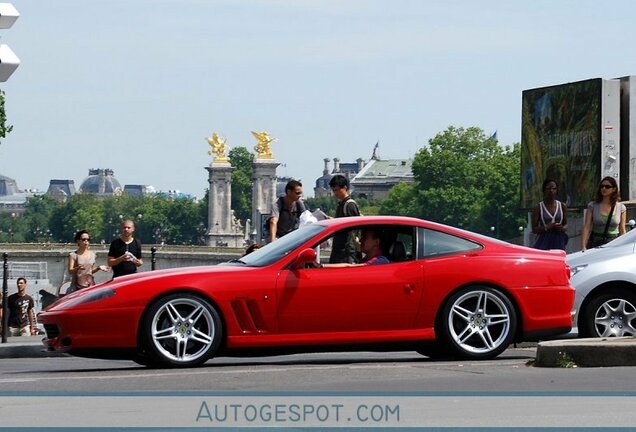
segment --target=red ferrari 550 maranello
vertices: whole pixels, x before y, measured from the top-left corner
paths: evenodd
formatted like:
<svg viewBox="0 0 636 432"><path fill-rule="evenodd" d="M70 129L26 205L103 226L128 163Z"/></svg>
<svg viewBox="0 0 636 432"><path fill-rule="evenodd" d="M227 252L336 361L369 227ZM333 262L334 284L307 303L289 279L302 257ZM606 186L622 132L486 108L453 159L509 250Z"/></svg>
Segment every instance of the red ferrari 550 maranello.
<svg viewBox="0 0 636 432"><path fill-rule="evenodd" d="M570 274L563 251L542 251L514 245L455 228L412 218L378 216L330 219L305 226L240 259L218 265L161 270L126 276L65 296L37 316L46 329L46 346L80 356L132 359L143 365L185 367L200 365L215 356L338 350L415 350L424 355L486 360L502 353L511 342L537 339L570 331L574 291L569 282ZM365 256L358 257L364 265L328 266L333 237L346 240L365 251L364 231L373 229L384 259L365 262Z"/></svg>

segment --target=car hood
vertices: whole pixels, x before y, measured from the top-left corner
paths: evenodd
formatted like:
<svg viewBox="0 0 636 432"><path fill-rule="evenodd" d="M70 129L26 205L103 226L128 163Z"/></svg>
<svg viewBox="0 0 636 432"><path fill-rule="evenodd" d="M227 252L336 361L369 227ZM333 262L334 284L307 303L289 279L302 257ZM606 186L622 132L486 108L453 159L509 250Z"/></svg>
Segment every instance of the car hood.
<svg viewBox="0 0 636 432"><path fill-rule="evenodd" d="M144 305L147 300L147 295L137 290L138 284L143 283L155 287L154 291L158 293L163 289L175 286L176 281L178 286L184 279L195 280L209 279L211 275L216 280L233 280L235 273L255 271L259 267L250 267L243 264L224 263L218 265L185 267L136 273L124 276L71 293L60 298L45 309L51 311L66 309L71 305L84 307L88 303L91 307L95 303L82 300L94 296L98 296L102 293L109 291L126 291L128 304Z"/></svg>
<svg viewBox="0 0 636 432"><path fill-rule="evenodd" d="M147 280L169 278L175 276L183 277L184 276L194 276L199 274L224 273L232 273L253 270L258 267L252 267L239 263L223 263L207 266L202 266L182 267L151 271L141 272L119 277L107 283L114 285L127 285L131 283L135 283Z"/></svg>
<svg viewBox="0 0 636 432"><path fill-rule="evenodd" d="M603 261L608 261L615 258L630 254L633 254L634 246L633 244L626 244L616 247L600 247L570 254L567 254L566 261L570 267L572 267L591 264Z"/></svg>

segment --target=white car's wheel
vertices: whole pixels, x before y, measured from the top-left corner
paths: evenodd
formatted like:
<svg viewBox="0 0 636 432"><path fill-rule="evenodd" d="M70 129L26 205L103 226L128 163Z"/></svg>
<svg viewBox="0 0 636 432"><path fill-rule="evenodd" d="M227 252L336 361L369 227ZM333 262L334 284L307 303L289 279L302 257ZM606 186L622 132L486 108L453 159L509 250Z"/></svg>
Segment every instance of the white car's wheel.
<svg viewBox="0 0 636 432"><path fill-rule="evenodd" d="M149 359L149 364L162 366L181 367L189 367L203 364L214 355L220 344L222 336L222 323L219 315L209 302L198 296L191 294L179 293L161 298L150 305L142 321L142 339L144 347L144 353Z"/></svg>
<svg viewBox="0 0 636 432"><path fill-rule="evenodd" d="M463 358L476 359L483 359L494 358L506 349L513 340L517 323L516 312L508 297L498 290L489 287L477 286L472 286L460 290L450 297L443 307L440 323L441 326L439 336L444 344L453 352Z"/></svg>
<svg viewBox="0 0 636 432"><path fill-rule="evenodd" d="M613 337L636 336L636 294L627 290L617 289L613 289L604 292L592 299L581 312L579 322L580 336L585 337Z"/></svg>

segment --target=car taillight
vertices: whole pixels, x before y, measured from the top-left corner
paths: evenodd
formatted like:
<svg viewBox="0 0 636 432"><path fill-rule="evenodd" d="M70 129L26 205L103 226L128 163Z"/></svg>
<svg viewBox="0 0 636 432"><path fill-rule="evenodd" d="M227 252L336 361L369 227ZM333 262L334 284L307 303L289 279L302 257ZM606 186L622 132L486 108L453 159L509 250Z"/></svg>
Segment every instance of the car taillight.
<svg viewBox="0 0 636 432"><path fill-rule="evenodd" d="M568 281L569 283L571 276L571 267L567 264L565 264L566 277L566 281Z"/></svg>

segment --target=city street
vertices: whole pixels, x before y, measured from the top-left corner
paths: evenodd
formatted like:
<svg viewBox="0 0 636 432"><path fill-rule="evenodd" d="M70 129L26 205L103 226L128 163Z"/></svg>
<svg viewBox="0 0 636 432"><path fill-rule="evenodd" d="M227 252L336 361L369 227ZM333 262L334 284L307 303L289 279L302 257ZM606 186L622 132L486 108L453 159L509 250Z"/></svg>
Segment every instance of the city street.
<svg viewBox="0 0 636 432"><path fill-rule="evenodd" d="M509 350L493 361L433 361L414 352L369 353L331 353L249 358L220 358L211 360L202 367L190 369L149 369L128 361L110 361L69 357L6 359L0 362L0 387L3 391L45 392L220 391L248 391L271 392L300 391L331 392L357 391L374 393L402 391L411 392L608 392L635 391L636 383L632 368L621 367L605 368L538 368L530 365L535 355L535 348L518 348Z"/></svg>

